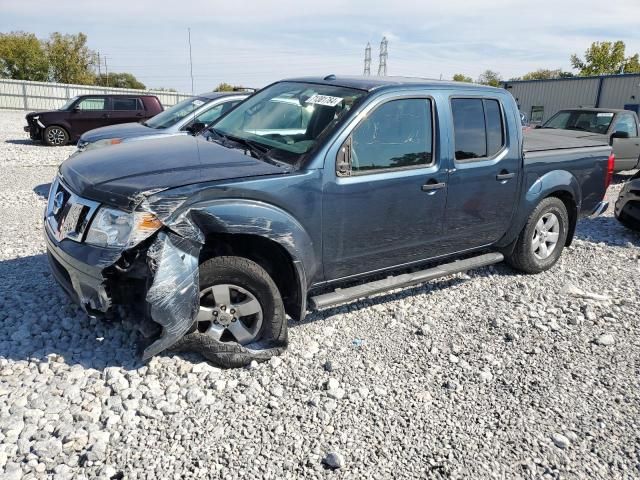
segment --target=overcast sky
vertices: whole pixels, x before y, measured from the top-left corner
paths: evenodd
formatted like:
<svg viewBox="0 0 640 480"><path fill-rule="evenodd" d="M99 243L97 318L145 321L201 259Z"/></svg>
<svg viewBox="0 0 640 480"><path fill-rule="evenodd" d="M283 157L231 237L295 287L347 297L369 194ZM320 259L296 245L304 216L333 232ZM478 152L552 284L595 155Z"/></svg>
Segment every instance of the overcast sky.
<svg viewBox="0 0 640 480"><path fill-rule="evenodd" d="M109 71L130 71L149 87L170 87L190 92L187 28L191 27L195 92L210 90L222 81L258 88L281 78L301 75L362 74L365 43L372 44L372 74L377 72L379 43L384 34L389 40L388 74L448 79L456 72L476 78L485 69L497 70L505 79L539 68L570 68L569 58L572 53L582 54L592 41L623 40L627 45L627 54L640 52L640 0L483 0L447 0L443 2L408 0L353 0L348 2L335 0L221 1L213 0L111 0L107 1L79 0L0 0L0 31L24 30L45 38L51 32L75 33L81 31L88 35L89 46L107 57Z"/></svg>

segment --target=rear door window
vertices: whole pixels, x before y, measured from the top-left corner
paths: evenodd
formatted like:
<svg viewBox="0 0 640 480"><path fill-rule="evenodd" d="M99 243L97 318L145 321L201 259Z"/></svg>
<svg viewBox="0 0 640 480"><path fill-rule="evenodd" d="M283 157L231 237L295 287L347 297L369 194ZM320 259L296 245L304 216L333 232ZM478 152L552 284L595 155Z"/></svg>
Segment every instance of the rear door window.
<svg viewBox="0 0 640 480"><path fill-rule="evenodd" d="M124 111L130 111L141 110L142 108L140 104L140 100L137 98L117 98L113 97L112 100L113 110Z"/></svg>
<svg viewBox="0 0 640 480"><path fill-rule="evenodd" d="M500 103L494 99L468 98L453 98L451 104L454 127L455 159L459 161L467 161L492 157L498 153L505 145L504 123Z"/></svg>

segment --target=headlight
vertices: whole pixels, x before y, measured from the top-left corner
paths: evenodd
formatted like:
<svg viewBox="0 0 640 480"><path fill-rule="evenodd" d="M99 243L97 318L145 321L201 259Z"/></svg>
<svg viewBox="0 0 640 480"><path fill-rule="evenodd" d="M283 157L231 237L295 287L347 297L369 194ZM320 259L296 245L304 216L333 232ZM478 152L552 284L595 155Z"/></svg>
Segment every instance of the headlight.
<svg viewBox="0 0 640 480"><path fill-rule="evenodd" d="M96 214L92 222L86 237L86 242L90 244L102 247L112 247L129 248L141 242L150 236L162 226L161 222L153 214L146 212L137 212L131 213L106 207L101 207Z"/></svg>
<svg viewBox="0 0 640 480"><path fill-rule="evenodd" d="M100 140L90 143L86 142L82 142L82 145L78 144L78 149L82 151L92 150L94 149L101 148L105 146L114 145L122 143L122 138L110 138L108 139L104 139Z"/></svg>

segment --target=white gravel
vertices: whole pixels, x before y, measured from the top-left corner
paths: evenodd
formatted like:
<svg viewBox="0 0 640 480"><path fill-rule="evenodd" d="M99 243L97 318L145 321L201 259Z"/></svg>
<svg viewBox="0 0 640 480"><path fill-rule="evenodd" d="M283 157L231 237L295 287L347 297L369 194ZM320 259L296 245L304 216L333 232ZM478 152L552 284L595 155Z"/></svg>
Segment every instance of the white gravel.
<svg viewBox="0 0 640 480"><path fill-rule="evenodd" d="M303 324L290 324L290 350L281 357L243 370L222 371L196 356L164 354L143 365L136 356L136 335L128 321L91 321L67 300L49 274L40 227L47 183L73 147L51 148L31 144L22 131L24 112L0 112L0 470L6 478L334 478L638 478L640 474L640 236L622 228L608 212L604 217L580 222L576 240L553 270L536 276L519 275L502 264L312 315ZM624 177L618 177L609 194L614 199Z"/></svg>

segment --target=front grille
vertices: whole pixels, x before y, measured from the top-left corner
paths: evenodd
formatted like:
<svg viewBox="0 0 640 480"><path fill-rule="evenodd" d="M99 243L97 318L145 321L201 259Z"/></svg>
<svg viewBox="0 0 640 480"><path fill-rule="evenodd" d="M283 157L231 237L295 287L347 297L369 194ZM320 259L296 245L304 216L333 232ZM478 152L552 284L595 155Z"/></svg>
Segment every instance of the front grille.
<svg viewBox="0 0 640 480"><path fill-rule="evenodd" d="M57 240L69 239L80 242L83 240L84 234L89 224L99 205L99 203L79 197L69 190L57 176L51 187L48 200L45 216L46 225Z"/></svg>

